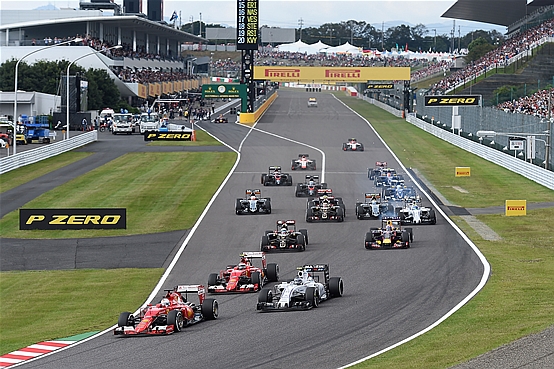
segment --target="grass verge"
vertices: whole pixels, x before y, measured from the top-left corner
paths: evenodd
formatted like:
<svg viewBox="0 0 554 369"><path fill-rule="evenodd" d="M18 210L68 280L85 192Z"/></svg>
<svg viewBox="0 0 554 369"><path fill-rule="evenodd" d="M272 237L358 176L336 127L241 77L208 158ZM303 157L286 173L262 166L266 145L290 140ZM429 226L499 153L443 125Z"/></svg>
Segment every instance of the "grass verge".
<svg viewBox="0 0 554 369"><path fill-rule="evenodd" d="M51 208L53 203L58 208L127 208L127 229L99 230L45 230L19 231L19 211L10 212L0 220L0 237L23 238L87 238L163 232L190 228L194 223L234 163L237 155L233 152L179 152L175 153L128 153L92 171L46 193L26 204L24 208Z"/></svg>
<svg viewBox="0 0 554 369"><path fill-rule="evenodd" d="M25 166L0 175L0 193L3 193L9 190L63 167L80 160L92 154L91 153L71 151L36 163Z"/></svg>
<svg viewBox="0 0 554 369"><path fill-rule="evenodd" d="M458 312L430 332L380 356L356 366L356 368L407 368L418 369L447 368L526 335L538 332L551 325L554 314L554 279L546 277L554 274L554 236L544 228L554 216L554 208L529 211L526 217L506 217L502 214L477 216L479 220L486 224L502 237L502 241L485 241L459 217L452 218L481 250L492 265L492 274L485 288ZM395 117L365 102L337 94L339 98L369 120L378 132L406 166L416 168L451 202L464 207L485 207L503 205L506 199L526 199L530 202L553 201L554 192L527 179L427 134L401 119ZM454 166L472 166L472 176L468 178L454 178ZM452 186L459 186L468 190L467 194L455 190Z"/></svg>
<svg viewBox="0 0 554 369"><path fill-rule="evenodd" d="M2 329L0 336L0 354L4 354L43 340L57 339L80 333L103 330L116 323L120 312L140 306L144 301L144 296L148 296L163 273L163 269L115 269L111 270L79 270L57 271L15 272L1 272L0 299L2 306L0 313L0 325ZM27 297L33 300L28 306Z"/></svg>

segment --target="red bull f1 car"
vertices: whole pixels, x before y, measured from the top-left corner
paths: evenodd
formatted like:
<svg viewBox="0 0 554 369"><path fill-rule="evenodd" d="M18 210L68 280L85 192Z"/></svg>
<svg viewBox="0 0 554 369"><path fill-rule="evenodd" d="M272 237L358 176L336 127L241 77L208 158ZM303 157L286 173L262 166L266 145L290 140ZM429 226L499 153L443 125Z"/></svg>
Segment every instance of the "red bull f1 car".
<svg viewBox="0 0 554 369"><path fill-rule="evenodd" d="M244 252L240 254L241 259L239 263L235 265L230 265L225 269L217 273L210 274L208 278L208 292L213 293L239 293L259 291L265 283L278 281L279 277L279 268L277 264L271 263L267 264L264 252ZM259 267L253 265L252 262L254 259L258 259L262 262Z"/></svg>
<svg viewBox="0 0 554 369"><path fill-rule="evenodd" d="M269 166L267 174L261 174L261 184L265 186L292 186L293 180L291 175L287 173L281 173L281 166Z"/></svg>
<svg viewBox="0 0 554 369"><path fill-rule="evenodd" d="M291 162L291 170L298 170L296 169L305 170L316 170L316 160L314 159L309 159L309 155L307 154L299 154L297 159L292 159Z"/></svg>
<svg viewBox="0 0 554 369"><path fill-rule="evenodd" d="M140 313L136 316L129 312L124 312L120 314L117 326L114 330L114 335L130 336L145 335L165 335L180 331L187 326L198 323L205 320L210 320L217 319L219 313L217 300L206 298L206 294L204 286L200 285L179 285L173 289L167 290L165 295L160 302L154 305L150 304L140 310ZM198 296L199 304L188 301L189 294Z"/></svg>
<svg viewBox="0 0 554 369"><path fill-rule="evenodd" d="M297 251L304 251L306 246L308 243L308 233L306 229L296 229L296 224L295 220L278 220L276 230L274 231L266 231L265 234L261 239L261 251L288 251L292 250Z"/></svg>
<svg viewBox="0 0 554 369"><path fill-rule="evenodd" d="M413 240L412 228L402 228L401 220L397 217L382 217L382 224L381 228L370 228L370 231L366 233L365 240L365 249L385 249L408 248Z"/></svg>

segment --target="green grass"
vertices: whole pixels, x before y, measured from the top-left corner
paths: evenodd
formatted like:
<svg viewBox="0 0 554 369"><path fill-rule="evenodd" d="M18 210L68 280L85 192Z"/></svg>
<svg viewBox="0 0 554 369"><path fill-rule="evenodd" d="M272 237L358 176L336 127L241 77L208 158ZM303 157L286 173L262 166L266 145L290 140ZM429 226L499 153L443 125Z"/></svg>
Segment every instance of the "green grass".
<svg viewBox="0 0 554 369"><path fill-rule="evenodd" d="M71 152L64 153L37 163L31 164L0 175L0 193L2 193L56 170L91 155L91 153L71 151Z"/></svg>
<svg viewBox="0 0 554 369"><path fill-rule="evenodd" d="M544 228L554 218L554 207L530 211L526 217L507 217L501 214L477 216L479 220L486 224L502 237L502 241L485 241L460 217L452 218L481 250L492 266L492 274L485 288L459 311L436 328L426 334L382 355L356 366L356 368L402 368L421 369L446 368L474 357L526 335L538 332L553 324L554 308L554 279L547 277L554 274L554 236ZM554 201L554 192L527 179L446 143L383 111L364 102L337 93L338 97L368 119L405 165L417 169L451 202L464 207L483 207L503 205L506 199L526 199L530 202ZM454 178L454 166L471 166L472 176L468 178ZM459 186L469 191L467 195L455 190L451 186Z"/></svg>
<svg viewBox="0 0 554 369"><path fill-rule="evenodd" d="M99 237L165 232L190 228L194 223L235 161L236 156L235 152L179 152L175 153L132 153L124 155L92 171L50 191L25 204L24 208L32 209L53 208L127 208L127 229L99 230L45 230L19 231L19 211L12 211L0 220L0 237L23 238L74 238Z"/></svg>
<svg viewBox="0 0 554 369"><path fill-rule="evenodd" d="M43 340L58 339L76 334L103 330L116 323L119 315L122 311L134 310L144 303L144 297L148 296L163 273L163 269L114 269L110 270L83 270L20 272L1 272L0 299L2 306L0 313L0 325L2 329L0 336L0 354L10 352Z"/></svg>

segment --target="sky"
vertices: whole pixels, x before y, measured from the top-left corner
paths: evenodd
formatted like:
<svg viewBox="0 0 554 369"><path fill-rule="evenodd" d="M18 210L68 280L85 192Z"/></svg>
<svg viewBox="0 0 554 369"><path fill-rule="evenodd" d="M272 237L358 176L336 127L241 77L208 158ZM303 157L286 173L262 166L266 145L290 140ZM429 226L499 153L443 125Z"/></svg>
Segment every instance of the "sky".
<svg viewBox="0 0 554 369"><path fill-rule="evenodd" d="M336 0L332 1L322 0L282 0L278 1L264 0L259 0L260 12L260 26L265 25L272 27L293 28L299 28L300 21L305 27L317 27L325 23L338 23L349 20L364 21L379 29L384 25L385 29L402 24L413 26L423 24L430 30L435 28L438 35L449 34L453 27L453 20L448 18L441 18L442 14L454 4L457 0L346 0ZM188 23L192 20L197 21L201 18L204 23L211 24L220 24L232 27L236 27L236 0L164 0L164 15L167 21L174 11L181 16L180 20L182 24ZM71 0L60 1L54 0L37 1L33 0L0 0L0 9L11 10L23 10L34 9L48 5L52 5L58 8L79 8L79 1ZM455 33L463 35L477 29L494 30L505 34L506 28L482 23L456 20ZM143 12L146 12L147 0L143 0ZM124 0L114 0L122 6Z"/></svg>

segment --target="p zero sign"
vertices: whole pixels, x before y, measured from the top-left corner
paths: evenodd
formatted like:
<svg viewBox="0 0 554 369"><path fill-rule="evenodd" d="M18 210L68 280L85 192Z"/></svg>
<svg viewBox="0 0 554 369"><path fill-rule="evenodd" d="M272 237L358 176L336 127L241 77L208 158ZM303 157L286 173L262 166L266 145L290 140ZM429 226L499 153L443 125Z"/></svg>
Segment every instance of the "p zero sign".
<svg viewBox="0 0 554 369"><path fill-rule="evenodd" d="M126 208L97 208L95 209L20 209L19 216L20 230L67 230L71 229L75 230L80 229L126 229Z"/></svg>
<svg viewBox="0 0 554 369"><path fill-rule="evenodd" d="M259 30L259 0L237 0L237 39L236 46L237 50L258 50Z"/></svg>
<svg viewBox="0 0 554 369"><path fill-rule="evenodd" d="M144 133L144 141L192 141L192 131L176 133L177 132L166 132L148 131Z"/></svg>
<svg viewBox="0 0 554 369"><path fill-rule="evenodd" d="M368 84L367 85L367 89L392 89L394 88L394 84L390 83L391 84L382 84L370 83Z"/></svg>
<svg viewBox="0 0 554 369"><path fill-rule="evenodd" d="M442 95L438 96L428 95L424 96L425 100L425 106L431 106L435 107L440 106L481 106L481 95Z"/></svg>

